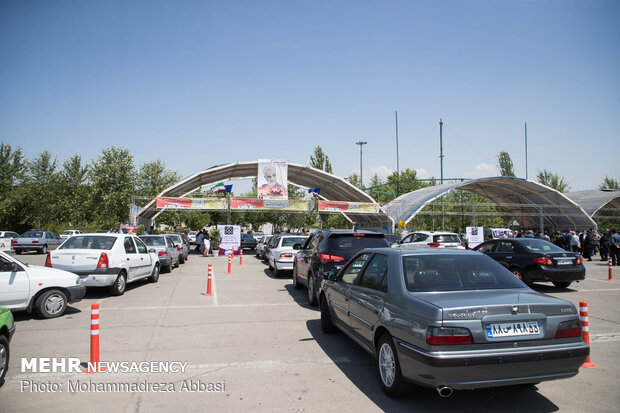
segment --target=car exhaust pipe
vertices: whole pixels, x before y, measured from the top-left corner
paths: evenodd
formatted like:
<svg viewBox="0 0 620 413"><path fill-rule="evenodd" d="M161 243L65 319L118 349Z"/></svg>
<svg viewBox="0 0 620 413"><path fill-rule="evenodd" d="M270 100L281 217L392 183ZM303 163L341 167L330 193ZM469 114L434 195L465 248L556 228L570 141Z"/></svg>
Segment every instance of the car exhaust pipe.
<svg viewBox="0 0 620 413"><path fill-rule="evenodd" d="M453 389L449 387L445 386L444 387L440 387L436 388L436 389L438 393L441 397L446 398L450 397L453 393Z"/></svg>

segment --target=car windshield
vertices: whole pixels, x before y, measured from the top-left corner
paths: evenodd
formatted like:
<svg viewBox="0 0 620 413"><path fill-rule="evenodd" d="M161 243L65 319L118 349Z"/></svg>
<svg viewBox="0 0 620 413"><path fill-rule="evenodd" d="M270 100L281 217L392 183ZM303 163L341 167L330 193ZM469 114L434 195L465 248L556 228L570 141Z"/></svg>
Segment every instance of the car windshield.
<svg viewBox="0 0 620 413"><path fill-rule="evenodd" d="M110 250L113 246L116 241L117 237L103 236L89 235L85 236L77 235L67 239L58 249L87 249L106 250Z"/></svg>
<svg viewBox="0 0 620 413"><path fill-rule="evenodd" d="M529 239L526 241L522 241L518 243L527 251L530 252L565 252L565 250L551 243L544 240L536 239Z"/></svg>
<svg viewBox="0 0 620 413"><path fill-rule="evenodd" d="M411 292L455 291L497 289L524 288L524 284L509 271L500 264L488 257L483 255L431 254L433 255L412 255L403 257L403 265L406 287Z"/></svg>
<svg viewBox="0 0 620 413"><path fill-rule="evenodd" d="M164 237L138 237L148 246L166 246Z"/></svg>
<svg viewBox="0 0 620 413"><path fill-rule="evenodd" d="M342 257L346 260L348 260L353 257L356 253L366 248L376 248L389 247L389 244L383 235L376 234L334 234L328 238L328 239L325 251L331 254Z"/></svg>
<svg viewBox="0 0 620 413"><path fill-rule="evenodd" d="M62 232L61 231L61 235L69 235L73 234L73 231L71 230L67 230Z"/></svg>
<svg viewBox="0 0 620 413"><path fill-rule="evenodd" d="M43 237L43 232L41 231L28 231L21 235L21 237L26 238L39 238Z"/></svg>
<svg viewBox="0 0 620 413"><path fill-rule="evenodd" d="M242 238L251 239L249 238L253 239L253 238L250 234L246 233L241 233L241 238Z"/></svg>
<svg viewBox="0 0 620 413"><path fill-rule="evenodd" d="M434 242L439 243L461 243L461 241L457 235L453 234L444 234L442 235L435 235L434 238Z"/></svg>
<svg viewBox="0 0 620 413"><path fill-rule="evenodd" d="M282 239L282 243L281 246L283 247L287 247L292 246L296 244L301 244L305 243L307 238L305 237L287 237Z"/></svg>
<svg viewBox="0 0 620 413"><path fill-rule="evenodd" d="M169 234L169 235L173 240L176 243L182 243L182 240L180 235L176 234Z"/></svg>

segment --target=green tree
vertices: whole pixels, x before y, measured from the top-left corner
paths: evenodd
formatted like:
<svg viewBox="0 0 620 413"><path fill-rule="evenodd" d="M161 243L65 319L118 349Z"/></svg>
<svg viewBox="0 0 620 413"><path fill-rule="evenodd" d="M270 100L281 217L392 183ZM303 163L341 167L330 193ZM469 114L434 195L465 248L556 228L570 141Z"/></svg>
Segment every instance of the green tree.
<svg viewBox="0 0 620 413"><path fill-rule="evenodd" d="M90 193L88 182L88 165L82 165L81 157L76 153L70 159L63 163L63 168L59 173L58 187L59 197L58 207L61 215L60 221L69 225L75 227L86 221L88 219L92 219L89 213L89 203L88 201Z"/></svg>
<svg viewBox="0 0 620 413"><path fill-rule="evenodd" d="M127 222L131 196L135 194L136 178L136 170L133 161L133 157L127 149L114 147L102 149L102 153L91 165L89 175L92 186L92 202L91 207L106 226L113 227L122 222Z"/></svg>
<svg viewBox="0 0 620 413"><path fill-rule="evenodd" d="M10 144L2 142L0 145L0 227L8 228L17 230L21 228L22 216L25 210L19 204L17 191L25 176L26 170L26 163L21 148L13 149ZM24 224L23 228L27 227Z"/></svg>
<svg viewBox="0 0 620 413"><path fill-rule="evenodd" d="M598 189L600 190L609 189L620 189L620 182L614 178L610 178L606 176L603 182L599 185Z"/></svg>
<svg viewBox="0 0 620 413"><path fill-rule="evenodd" d="M502 150L497 156L498 162L498 167L500 172L500 176L509 176L514 177L515 175L513 167L513 163L510 156L507 152Z"/></svg>
<svg viewBox="0 0 620 413"><path fill-rule="evenodd" d="M542 171L538 171L537 176L537 181L542 184L552 188L562 193L568 192L570 188L568 184L562 177L545 169Z"/></svg>
<svg viewBox="0 0 620 413"><path fill-rule="evenodd" d="M56 159L52 157L51 153L46 150L39 154L35 159L28 163L28 171L25 179L21 186L22 199L28 207L26 211L26 219L29 224L38 228L43 228L56 220L60 219L58 206L59 200L58 184L59 180L58 172L56 171L58 163Z"/></svg>
<svg viewBox="0 0 620 413"><path fill-rule="evenodd" d="M136 190L138 194L145 196L150 196L155 197L164 190L180 180L181 176L178 172L167 170L164 162L158 159L156 161L144 163L140 168L138 173Z"/></svg>
<svg viewBox="0 0 620 413"><path fill-rule="evenodd" d="M325 154L320 146L316 146L314 150L314 154L310 156L310 160L309 164L313 167L324 171L328 173L333 173L332 166L329 160L329 157Z"/></svg>
<svg viewBox="0 0 620 413"><path fill-rule="evenodd" d="M344 179L347 181L352 185L356 187L360 188L360 177L358 174L354 173L353 173L349 175Z"/></svg>

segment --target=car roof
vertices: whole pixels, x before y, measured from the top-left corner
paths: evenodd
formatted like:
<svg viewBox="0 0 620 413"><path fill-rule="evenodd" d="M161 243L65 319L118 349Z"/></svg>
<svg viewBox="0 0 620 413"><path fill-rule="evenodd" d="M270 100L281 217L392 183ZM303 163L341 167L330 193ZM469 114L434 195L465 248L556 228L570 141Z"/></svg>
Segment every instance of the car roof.
<svg viewBox="0 0 620 413"><path fill-rule="evenodd" d="M420 230L418 231L414 231L411 233L421 233L431 235L458 235L457 233L449 231L432 231Z"/></svg>
<svg viewBox="0 0 620 413"><path fill-rule="evenodd" d="M425 249L405 249L397 248L386 247L382 248L374 248L364 249L358 253L364 252L377 253L394 254L403 256L408 255L479 255L484 255L479 252L471 250L447 249L423 248Z"/></svg>

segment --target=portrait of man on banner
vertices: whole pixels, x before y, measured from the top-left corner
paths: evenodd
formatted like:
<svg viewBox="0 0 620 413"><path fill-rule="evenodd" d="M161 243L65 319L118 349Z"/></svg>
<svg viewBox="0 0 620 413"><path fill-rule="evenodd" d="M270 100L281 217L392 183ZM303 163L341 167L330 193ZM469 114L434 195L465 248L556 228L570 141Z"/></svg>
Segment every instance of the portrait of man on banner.
<svg viewBox="0 0 620 413"><path fill-rule="evenodd" d="M258 199L279 200L288 200L287 183L287 162L278 160L259 160L258 163L257 182L258 188Z"/></svg>

